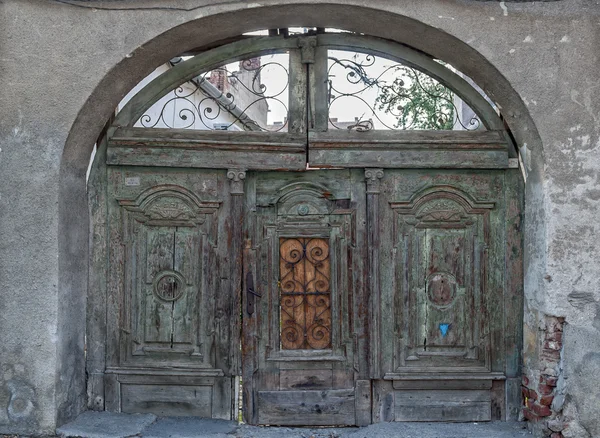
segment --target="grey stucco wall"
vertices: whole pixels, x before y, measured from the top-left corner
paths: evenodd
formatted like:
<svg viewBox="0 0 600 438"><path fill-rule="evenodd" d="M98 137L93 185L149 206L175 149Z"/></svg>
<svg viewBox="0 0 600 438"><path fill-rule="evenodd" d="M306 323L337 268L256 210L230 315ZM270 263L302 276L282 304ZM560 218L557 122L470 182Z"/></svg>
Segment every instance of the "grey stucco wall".
<svg viewBox="0 0 600 438"><path fill-rule="evenodd" d="M190 10L118 10L122 8L156 8L168 4L160 1L95 2L95 6L117 10L90 9L45 1L0 0L0 432L52 432L56 425L74 416L85 404L83 351L87 264L87 210L85 192L85 171L95 139L120 98L152 69L181 51L253 29L292 25L314 25L344 28L403 41L452 63L476 81L502 108L520 146L525 146L528 175L526 192L525 365L535 369L539 347L538 326L543 313L567 317L563 354L565 413L574 418L569 429L577 436L600 436L600 388L588 382L600 372L600 292L597 286L600 224L597 219L600 196L600 3L596 0L567 0L543 3L476 2L465 0L355 0L322 2L315 0L214 1L202 0L169 1L168 7ZM431 27L427 29L401 17L410 17Z"/></svg>

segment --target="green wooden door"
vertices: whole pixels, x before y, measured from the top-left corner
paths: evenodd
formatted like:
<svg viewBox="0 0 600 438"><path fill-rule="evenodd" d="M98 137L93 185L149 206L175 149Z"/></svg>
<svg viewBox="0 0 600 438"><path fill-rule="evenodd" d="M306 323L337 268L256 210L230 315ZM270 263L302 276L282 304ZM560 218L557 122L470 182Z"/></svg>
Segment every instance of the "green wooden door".
<svg viewBox="0 0 600 438"><path fill-rule="evenodd" d="M303 425L350 425L384 421L486 421L506 418L506 400L514 389L518 338L520 263L520 211L518 174L514 171L349 169L309 171L301 173L252 173L247 180L244 268L245 272L243 315L245 420L254 424Z"/></svg>
<svg viewBox="0 0 600 438"><path fill-rule="evenodd" d="M246 421L255 424L304 425L350 425L370 423L370 383L368 379L366 321L368 303L365 294L365 199L364 180L360 171L340 170L322 170L299 173L252 173L247 180L246 248L244 253L245 287L243 308L244 328L244 413Z"/></svg>
<svg viewBox="0 0 600 438"><path fill-rule="evenodd" d="M232 225L232 204L225 170L155 169L112 167L108 169L108 254L107 347L105 381L107 409L131 413L153 413L159 415L187 415L232 419L233 397L238 370L236 342L240 341L236 332L235 271L231 254L241 251L227 237L234 233Z"/></svg>
<svg viewBox="0 0 600 438"><path fill-rule="evenodd" d="M101 293L90 297L89 351L90 391L100 408L121 411L237 419L237 378L242 374L244 418L252 424L313 425L362 425L380 421L483 421L507 417L507 406L518 410L522 298L521 187L516 150L495 107L459 74L425 54L391 42L361 35L329 34L317 28L312 34L250 37L199 53L148 83L118 114L98 152L104 157L96 178L105 191L92 201L94 256L91 279ZM184 82L219 111L231 112L244 131L183 129L162 129L144 124L148 110L163 96L169 102L190 103L177 91ZM233 105L234 94L212 90L200 77L233 61L244 60L230 82L252 78L247 109ZM271 98L284 104L283 123L270 126L253 123L243 111ZM445 103L426 118L404 93L426 80ZM285 53L286 62L266 58L263 66L280 65L288 82L279 92L270 95L259 57ZM178 112L181 121L208 116L197 108ZM340 112L347 120L336 119L339 105L355 113Z"/></svg>
<svg viewBox="0 0 600 438"><path fill-rule="evenodd" d="M382 345L372 363L374 376L382 380L377 389L376 421L487 421L505 418L506 397L510 390L505 381L514 377L516 349L520 316L519 295L521 245L519 231L520 216L518 190L519 174L515 171L439 171L385 170L378 202L380 220L376 226L380 234L379 259L380 303L372 309L379 328L372 332L373 342Z"/></svg>

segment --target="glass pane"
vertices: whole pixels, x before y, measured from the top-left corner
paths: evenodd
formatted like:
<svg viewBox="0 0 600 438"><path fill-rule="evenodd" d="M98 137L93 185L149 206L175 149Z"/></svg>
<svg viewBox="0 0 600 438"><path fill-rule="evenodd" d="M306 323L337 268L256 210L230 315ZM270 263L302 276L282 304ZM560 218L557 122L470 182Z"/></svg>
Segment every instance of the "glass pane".
<svg viewBox="0 0 600 438"><path fill-rule="evenodd" d="M285 53L281 54L265 55L229 64L201 74L192 80L183 84L163 97L147 111L136 123L136 127L148 127L206 130L251 131L287 131L289 76L289 55Z"/></svg>
<svg viewBox="0 0 600 438"><path fill-rule="evenodd" d="M281 348L285 350L308 349L331 349L331 308L329 240L322 238L280 238L280 306L281 312Z"/></svg>
<svg viewBox="0 0 600 438"><path fill-rule="evenodd" d="M328 73L329 129L342 129L363 131L372 129L405 130L472 130L483 129L483 125L472 109L449 89L428 75L398 62L368 54L348 51L330 50L328 54Z"/></svg>

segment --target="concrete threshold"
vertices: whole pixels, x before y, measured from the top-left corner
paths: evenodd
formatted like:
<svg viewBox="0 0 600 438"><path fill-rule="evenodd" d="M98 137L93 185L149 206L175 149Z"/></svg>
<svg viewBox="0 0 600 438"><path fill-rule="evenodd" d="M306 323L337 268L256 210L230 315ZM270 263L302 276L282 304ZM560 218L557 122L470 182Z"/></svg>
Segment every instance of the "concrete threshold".
<svg viewBox="0 0 600 438"><path fill-rule="evenodd" d="M129 414L89 411L82 414L74 421L57 429L57 435L61 437L104 438L126 438L131 437L154 438L293 438L507 438L531 437L524 422L463 423L380 423L361 428L355 427L334 428L328 427L269 427L251 426L229 421L208 419L193 417L157 417L151 414Z"/></svg>

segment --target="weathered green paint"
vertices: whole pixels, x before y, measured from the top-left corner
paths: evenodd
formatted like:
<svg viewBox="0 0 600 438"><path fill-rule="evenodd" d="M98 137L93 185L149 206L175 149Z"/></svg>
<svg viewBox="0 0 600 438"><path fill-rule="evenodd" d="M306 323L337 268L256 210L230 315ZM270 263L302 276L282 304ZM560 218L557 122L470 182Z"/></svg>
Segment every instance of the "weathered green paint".
<svg viewBox="0 0 600 438"><path fill-rule="evenodd" d="M518 398L522 301L521 178L515 169L507 169L513 146L493 109L468 83L421 53L381 40L353 35L322 35L290 38L252 37L204 52L156 79L127 104L100 144L90 192L94 248L90 280L100 293L90 300L90 314L89 391L97 409L235 418L234 385L242 372L244 419L251 424L364 425L374 421L442 420L484 421L514 416L505 406ZM488 131L327 131L327 48L347 49L384 56L425 71L457 94L479 114ZM230 61L278 51L290 52L289 132L229 132L136 128L131 125L162 95L197 74ZM330 250L331 348L300 350L281 348L279 238L325 238ZM319 400L320 409L305 405ZM307 164L323 169L307 171Z"/></svg>
<svg viewBox="0 0 600 438"><path fill-rule="evenodd" d="M520 203L513 171L460 171L386 170L381 189L386 198L380 202L382 221L386 226L381 225L381 334L383 378L399 382L409 381L422 408L434 413L437 408L420 396L432 388L428 382L435 381L441 398L452 396L446 389L474 390L471 382L497 381L477 407L465 404L462 411L457 403L449 420L505 419L505 386L503 382L512 370L505 362L520 350L506 346L518 318L510 315L519 292L506 278L517 279L523 271L516 265L507 271L507 264L519 264L520 235L515 233L515 222ZM395 420L431 420L427 413L421 414L404 404L396 404ZM507 258L507 228L515 247L516 260ZM384 400L392 388L383 386L376 400ZM510 319L511 328L505 327ZM512 219L507 223L507 213Z"/></svg>
<svg viewBox="0 0 600 438"><path fill-rule="evenodd" d="M254 313L249 314L243 306L245 336L244 357L245 375L250 379L245 390L245 420L250 423L267 424L317 424L324 425L365 423L365 408L358 403L361 418L357 418L355 383L359 373L366 375L368 371L359 369L357 333L365 333L363 314L359 309L365 307L362 277L365 271L362 252L365 247L364 234L355 231L363 226L358 220L364 217L365 197L364 184L356 171L342 170L297 173L249 173L246 233L248 240L248 252L255 255L244 266L253 277L256 291L261 294ZM289 350L281 348L279 269L280 258L279 247L280 237L316 238L327 239L329 243L331 332L331 349ZM313 387L318 376L322 376L318 393L322 399L323 409L302 408L300 400L314 400L316 392ZM296 386L291 390L286 382L295 378ZM364 399L364 384L359 392ZM288 416L281 415L283 407ZM343 392L343 398L337 398Z"/></svg>

